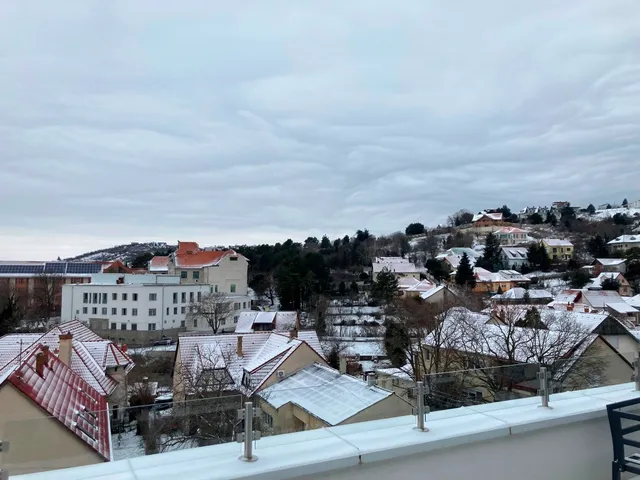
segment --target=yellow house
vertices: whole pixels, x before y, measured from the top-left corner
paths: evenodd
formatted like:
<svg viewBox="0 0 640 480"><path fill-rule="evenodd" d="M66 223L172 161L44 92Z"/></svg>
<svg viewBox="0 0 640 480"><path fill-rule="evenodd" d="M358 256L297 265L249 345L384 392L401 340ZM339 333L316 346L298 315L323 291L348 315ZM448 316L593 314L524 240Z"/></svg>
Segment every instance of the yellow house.
<svg viewBox="0 0 640 480"><path fill-rule="evenodd" d="M258 393L261 400L262 418L264 428L271 433L287 433L408 415L412 414L412 405L392 392L338 371L323 364L314 364L304 368Z"/></svg>
<svg viewBox="0 0 640 480"><path fill-rule="evenodd" d="M111 447L108 405L104 397L65 364L65 359L54 355L45 345L39 344L21 363L0 368L0 439L10 445L10 449L2 453L2 468L16 475L108 462L111 458Z"/></svg>
<svg viewBox="0 0 640 480"><path fill-rule="evenodd" d="M556 239L546 238L541 240L541 244L545 249L549 258L553 261L567 261L572 258L574 250L573 244L567 240L561 239Z"/></svg>

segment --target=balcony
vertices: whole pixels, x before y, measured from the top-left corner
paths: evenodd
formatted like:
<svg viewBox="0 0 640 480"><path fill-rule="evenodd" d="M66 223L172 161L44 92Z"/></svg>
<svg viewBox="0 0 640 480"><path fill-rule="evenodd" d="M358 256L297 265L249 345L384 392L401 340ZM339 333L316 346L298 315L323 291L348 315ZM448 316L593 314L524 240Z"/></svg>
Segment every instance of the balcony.
<svg viewBox="0 0 640 480"><path fill-rule="evenodd" d="M640 397L634 383L628 383L550 395L549 408L541 407L540 396L431 412L425 418L426 431L416 431L416 416L407 416L267 437L253 443L257 461L246 462L239 459L242 453L241 444L230 443L140 457L106 463L11 477L23 480L145 480L175 478L188 478L192 480L253 479L328 478L335 479L386 479L395 477L445 480L467 478L499 480L504 479L611 479L612 448L606 411L606 404Z"/></svg>

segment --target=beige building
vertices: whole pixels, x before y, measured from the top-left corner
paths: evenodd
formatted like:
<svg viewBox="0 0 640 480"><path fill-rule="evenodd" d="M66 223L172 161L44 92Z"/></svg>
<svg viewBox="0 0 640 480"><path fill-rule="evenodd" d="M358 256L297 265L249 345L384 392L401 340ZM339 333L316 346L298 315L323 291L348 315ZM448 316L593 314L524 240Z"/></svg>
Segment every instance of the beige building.
<svg viewBox="0 0 640 480"><path fill-rule="evenodd" d="M632 248L640 248L640 235L622 235L609 242L608 243L609 250L612 252L623 252Z"/></svg>
<svg viewBox="0 0 640 480"><path fill-rule="evenodd" d="M263 423L273 433L287 433L408 415L412 414L412 405L407 401L402 399L390 391L348 375L344 374L323 364L312 364L284 378L259 392Z"/></svg>
<svg viewBox="0 0 640 480"><path fill-rule="evenodd" d="M217 395L225 395L240 394L250 396L274 383L281 378L314 363L325 363L320 343L315 331L300 331L294 330L289 333L261 332L246 334L204 335L180 335L178 342L174 367L173 384L174 402Z"/></svg>
<svg viewBox="0 0 640 480"><path fill-rule="evenodd" d="M46 345L39 344L17 364L13 365L0 376L0 438L9 445L8 451L2 451L2 470L8 472L11 476L71 467L107 462L112 459L108 407L106 399L68 366L72 359L64 354L54 355Z"/></svg>
<svg viewBox="0 0 640 480"><path fill-rule="evenodd" d="M411 277L417 280L420 280L420 274L425 272L425 269L419 268L407 259L402 257L376 257L372 264L372 270L373 280L376 281L379 274L384 270L386 270L394 274L395 277L399 279L406 277Z"/></svg>

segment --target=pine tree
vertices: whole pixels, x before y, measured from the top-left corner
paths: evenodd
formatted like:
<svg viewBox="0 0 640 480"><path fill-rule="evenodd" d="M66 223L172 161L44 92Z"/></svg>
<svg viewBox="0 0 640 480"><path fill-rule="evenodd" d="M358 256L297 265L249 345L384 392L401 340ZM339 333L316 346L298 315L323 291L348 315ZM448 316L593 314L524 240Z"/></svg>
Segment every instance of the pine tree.
<svg viewBox="0 0 640 480"><path fill-rule="evenodd" d="M531 300L530 294L529 293L526 289L523 295L523 303L525 304L529 304Z"/></svg>
<svg viewBox="0 0 640 480"><path fill-rule="evenodd" d="M407 331L403 326L394 322L390 322L386 327L384 340L385 350L389 359L394 367L399 368L403 367L407 362L407 351L410 347L410 339Z"/></svg>
<svg viewBox="0 0 640 480"><path fill-rule="evenodd" d="M350 285L350 289L352 293L356 295L359 293L359 289L358 284L354 281L352 281Z"/></svg>
<svg viewBox="0 0 640 480"><path fill-rule="evenodd" d="M382 303L387 304L391 302L396 297L397 293L398 283L395 275L386 268L383 268L381 272L379 272L375 281L372 286L371 291L372 297L376 300Z"/></svg>
<svg viewBox="0 0 640 480"><path fill-rule="evenodd" d="M477 262L476 265L493 272L499 269L500 263L500 259L499 255L500 251L500 243L498 238L491 232L485 237L485 247L483 255Z"/></svg>
<svg viewBox="0 0 640 480"><path fill-rule="evenodd" d="M589 204L586 210L587 210L587 214L588 213L591 215L595 214L596 210L595 206L593 204Z"/></svg>
<svg viewBox="0 0 640 480"><path fill-rule="evenodd" d="M474 288L476 284L475 276L473 268L472 268L468 257L466 253L463 253L462 257L458 266L455 276L455 281L458 285L463 286L467 286L470 288Z"/></svg>
<svg viewBox="0 0 640 480"><path fill-rule="evenodd" d="M628 208L628 202L627 198L624 198L622 204L622 206L626 208L627 206Z"/></svg>
<svg viewBox="0 0 640 480"><path fill-rule="evenodd" d="M332 245L330 239L325 235L324 235L321 240L320 244L320 248L324 250L326 250L331 249Z"/></svg>

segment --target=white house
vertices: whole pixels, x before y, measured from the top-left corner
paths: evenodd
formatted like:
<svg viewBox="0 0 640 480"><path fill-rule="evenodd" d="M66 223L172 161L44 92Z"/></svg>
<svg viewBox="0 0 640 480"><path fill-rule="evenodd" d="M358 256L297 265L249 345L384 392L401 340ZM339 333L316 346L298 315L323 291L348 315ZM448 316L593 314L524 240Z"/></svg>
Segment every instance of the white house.
<svg viewBox="0 0 640 480"><path fill-rule="evenodd" d="M250 300L248 295L240 295L223 289L223 285L193 284L180 284L180 277L163 274L128 275L116 274L95 274L90 284L71 284L63 286L62 299L62 321L77 319L87 324L102 337L125 342L131 344L145 344L163 337L176 337L179 331L212 331L204 319L195 319L187 322L188 304L200 301L203 295L215 292L226 294L226 301L233 302L233 311L220 327L221 331L234 331L240 312L250 310Z"/></svg>
<svg viewBox="0 0 640 480"><path fill-rule="evenodd" d="M375 281L379 273L386 269L395 274L396 277L412 277L416 279L420 279L420 274L425 272L425 269L419 268L408 260L402 257L376 257L372 264L373 280Z"/></svg>
<svg viewBox="0 0 640 480"><path fill-rule="evenodd" d="M614 252L619 251L624 251L633 248L640 248L640 235L622 235L607 243L610 249L610 250Z"/></svg>
<svg viewBox="0 0 640 480"><path fill-rule="evenodd" d="M505 267L509 269L516 269L521 268L524 264L528 263L528 248L524 247L501 246L500 252L499 254L500 260Z"/></svg>

